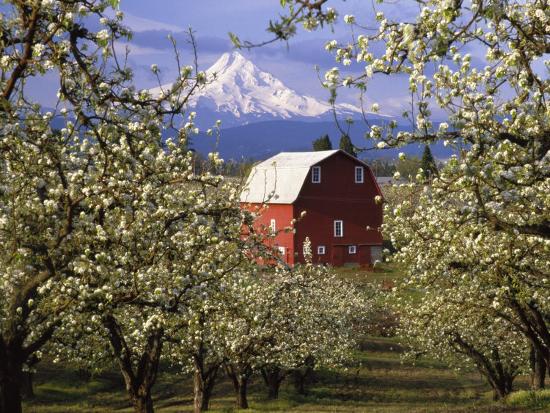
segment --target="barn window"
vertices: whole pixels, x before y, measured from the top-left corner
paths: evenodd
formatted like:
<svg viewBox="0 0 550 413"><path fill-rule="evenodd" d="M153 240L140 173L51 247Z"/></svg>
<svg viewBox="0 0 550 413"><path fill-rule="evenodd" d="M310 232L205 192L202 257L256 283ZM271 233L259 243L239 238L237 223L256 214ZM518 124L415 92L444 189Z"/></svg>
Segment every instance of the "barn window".
<svg viewBox="0 0 550 413"><path fill-rule="evenodd" d="M275 233L276 231L276 221L275 219L271 219L270 222L270 228L272 233Z"/></svg>
<svg viewBox="0 0 550 413"><path fill-rule="evenodd" d="M317 254L320 255L324 255L326 252L326 247L323 245L319 245L317 248Z"/></svg>
<svg viewBox="0 0 550 413"><path fill-rule="evenodd" d="M285 256L286 250L284 246L278 246L277 248L280 255Z"/></svg>
<svg viewBox="0 0 550 413"><path fill-rule="evenodd" d="M364 168L361 166L356 166L355 169L355 183L363 183L364 181Z"/></svg>
<svg viewBox="0 0 550 413"><path fill-rule="evenodd" d="M357 249L355 245L352 245L348 246L348 253L351 254L356 254L357 250Z"/></svg>
<svg viewBox="0 0 550 413"><path fill-rule="evenodd" d="M313 167L312 168L312 183L320 183L321 181L321 167L319 166L315 166Z"/></svg>
<svg viewBox="0 0 550 413"><path fill-rule="evenodd" d="M341 220L335 220L334 223L334 237L343 237L343 221Z"/></svg>

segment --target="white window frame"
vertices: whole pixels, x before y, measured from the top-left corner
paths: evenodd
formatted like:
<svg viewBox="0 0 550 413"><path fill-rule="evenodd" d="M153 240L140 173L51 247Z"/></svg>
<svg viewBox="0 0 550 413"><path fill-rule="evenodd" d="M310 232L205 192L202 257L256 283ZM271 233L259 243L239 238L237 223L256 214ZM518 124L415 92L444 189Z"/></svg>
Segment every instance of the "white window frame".
<svg viewBox="0 0 550 413"><path fill-rule="evenodd" d="M344 227L343 220L334 220L333 226L334 232L334 237L343 237L344 233ZM338 230L338 225L340 226L340 230L338 234L337 228Z"/></svg>
<svg viewBox="0 0 550 413"><path fill-rule="evenodd" d="M357 246L355 245L349 245L348 248L348 254L353 255L351 254L356 254L357 252Z"/></svg>
<svg viewBox="0 0 550 413"><path fill-rule="evenodd" d="M276 231L276 220L272 218L270 221L270 231L271 229L272 233L275 233Z"/></svg>
<svg viewBox="0 0 550 413"><path fill-rule="evenodd" d="M356 166L355 169L355 183L364 183L364 167L362 166ZM358 179L358 173L360 170L360 179Z"/></svg>
<svg viewBox="0 0 550 413"><path fill-rule="evenodd" d="M286 257L286 248L283 246L279 246L277 247L278 253L284 257Z"/></svg>
<svg viewBox="0 0 550 413"><path fill-rule="evenodd" d="M320 245L318 246L317 247L317 255L325 255L326 253L326 247L324 245Z"/></svg>
<svg viewBox="0 0 550 413"><path fill-rule="evenodd" d="M313 166L311 172L311 182L314 183L321 183L321 167L319 166ZM316 180L316 173L318 174Z"/></svg>

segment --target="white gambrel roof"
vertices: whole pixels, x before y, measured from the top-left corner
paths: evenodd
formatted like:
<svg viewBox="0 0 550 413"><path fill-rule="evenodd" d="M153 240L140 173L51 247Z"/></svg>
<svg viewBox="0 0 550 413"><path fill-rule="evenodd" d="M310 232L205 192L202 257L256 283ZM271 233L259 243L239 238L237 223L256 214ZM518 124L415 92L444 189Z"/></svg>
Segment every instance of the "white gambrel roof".
<svg viewBox="0 0 550 413"><path fill-rule="evenodd" d="M253 167L247 181L245 188L241 194L241 202L258 203L292 204L296 200L311 167L316 164L338 152L338 150L331 150L327 151L303 152L283 152L264 161Z"/></svg>

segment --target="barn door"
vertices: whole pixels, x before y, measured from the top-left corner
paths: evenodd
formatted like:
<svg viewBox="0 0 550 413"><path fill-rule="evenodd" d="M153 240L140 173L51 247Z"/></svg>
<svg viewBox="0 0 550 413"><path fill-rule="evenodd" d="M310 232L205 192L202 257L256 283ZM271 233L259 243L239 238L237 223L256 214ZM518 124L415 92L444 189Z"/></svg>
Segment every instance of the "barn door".
<svg viewBox="0 0 550 413"><path fill-rule="evenodd" d="M362 267L370 266L371 264L371 256L370 249L371 247L367 245L361 245L363 246L359 246L359 262Z"/></svg>
<svg viewBox="0 0 550 413"><path fill-rule="evenodd" d="M331 261L333 266L342 266L344 262L344 246L340 246L338 245L336 246L332 246L331 251L332 249L332 257Z"/></svg>

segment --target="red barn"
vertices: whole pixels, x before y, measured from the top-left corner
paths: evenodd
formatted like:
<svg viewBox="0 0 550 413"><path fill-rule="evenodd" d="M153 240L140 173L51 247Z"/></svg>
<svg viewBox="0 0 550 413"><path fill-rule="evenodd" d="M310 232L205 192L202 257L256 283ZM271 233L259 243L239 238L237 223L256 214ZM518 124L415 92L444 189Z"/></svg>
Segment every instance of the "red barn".
<svg viewBox="0 0 550 413"><path fill-rule="evenodd" d="M273 241L288 264L304 262L303 244L307 236L310 240L314 262L330 264L337 267L346 264L370 265L381 257L382 237L380 230L382 222L382 204L374 199L382 194L370 169L364 162L340 150L311 152L283 152L258 164L252 169L245 188L241 195L241 204L247 208L257 208L261 211L255 225L269 227L276 235ZM283 231L294 222L293 231Z"/></svg>

